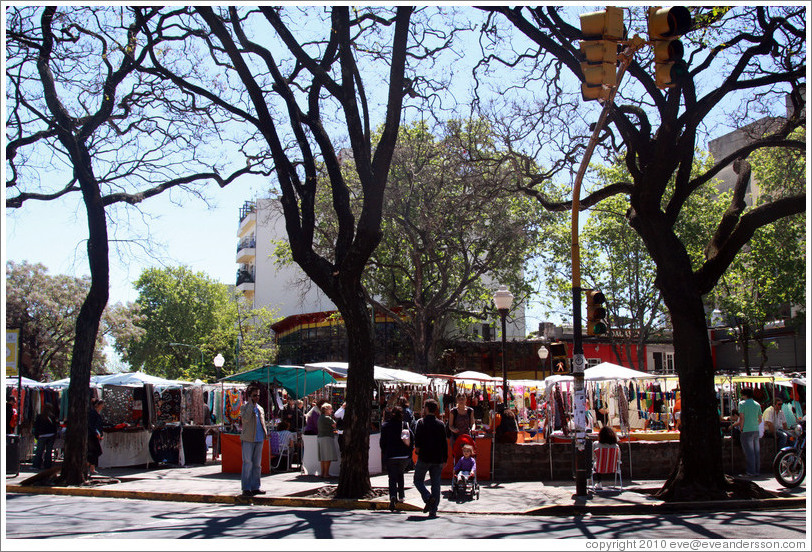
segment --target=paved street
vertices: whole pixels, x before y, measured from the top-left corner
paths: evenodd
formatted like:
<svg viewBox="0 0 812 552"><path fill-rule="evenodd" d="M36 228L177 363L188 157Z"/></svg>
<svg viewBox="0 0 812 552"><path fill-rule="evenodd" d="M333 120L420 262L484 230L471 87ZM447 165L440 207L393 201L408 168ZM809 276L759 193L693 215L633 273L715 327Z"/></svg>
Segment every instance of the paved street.
<svg viewBox="0 0 812 552"><path fill-rule="evenodd" d="M349 539L447 538L600 539L730 539L801 539L805 538L805 512L801 510L758 512L704 513L676 515L540 517L532 516L446 514L430 521L423 513L309 508L287 508L263 506L204 505L186 503L44 495L26 495L10 493L7 497L7 538L110 539L302 538Z"/></svg>

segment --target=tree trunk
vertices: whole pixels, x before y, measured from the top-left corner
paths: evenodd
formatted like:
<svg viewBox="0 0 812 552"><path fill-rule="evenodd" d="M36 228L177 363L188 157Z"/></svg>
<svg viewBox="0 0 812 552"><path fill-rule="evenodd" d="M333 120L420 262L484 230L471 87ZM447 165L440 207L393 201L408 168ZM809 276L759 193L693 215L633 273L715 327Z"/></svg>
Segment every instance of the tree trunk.
<svg viewBox="0 0 812 552"><path fill-rule="evenodd" d="M89 404L91 367L100 321L109 297L109 274L108 237L106 225L106 216L98 184L91 173L89 157L81 168L77 170L87 214L89 232L88 247L88 257L91 276L91 286L77 318L70 377L68 418L63 465L59 480L66 485L81 485L85 480L84 469L87 451L87 428Z"/></svg>
<svg viewBox="0 0 812 552"><path fill-rule="evenodd" d="M750 336L749 326L745 323L739 324L739 336L738 343L742 350L743 360L745 371L748 376L751 375L749 348L749 334Z"/></svg>
<svg viewBox="0 0 812 552"><path fill-rule="evenodd" d="M414 316L414 327L412 348L414 357L414 365L417 373L424 374L428 373L428 369L430 364L429 357L429 342L431 334L427 327L427 319L422 312L416 312Z"/></svg>
<svg viewBox="0 0 812 552"><path fill-rule="evenodd" d="M344 319L348 341L348 359L349 363L346 398L347 402L346 413L349 423L345 424L341 467L336 497L341 498L361 498L370 493L371 489L368 466L369 458L369 432L374 382L374 335L373 326L359 285L356 295L337 305ZM378 454L379 450L371 453Z"/></svg>
<svg viewBox="0 0 812 552"><path fill-rule="evenodd" d="M722 457L722 442L714 383L714 369L701 296L694 290L689 278L676 276L678 270L663 270L670 275L657 280L670 312L672 321L676 365L678 370L682 401L679 460L670 478L657 495L666 500L725 499L726 480L724 475Z"/></svg>

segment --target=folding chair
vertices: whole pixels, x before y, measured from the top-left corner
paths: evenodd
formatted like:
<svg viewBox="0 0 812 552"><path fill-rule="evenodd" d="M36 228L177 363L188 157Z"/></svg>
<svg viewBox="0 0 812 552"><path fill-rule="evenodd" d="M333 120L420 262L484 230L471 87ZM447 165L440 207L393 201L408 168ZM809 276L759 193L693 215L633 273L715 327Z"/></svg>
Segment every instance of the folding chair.
<svg viewBox="0 0 812 552"><path fill-rule="evenodd" d="M610 474L614 475L614 485L617 489L618 480L620 484L619 488L622 492L622 480L621 467L620 448L617 444L611 445L595 444L593 447L593 464L590 479L590 485L595 491L594 476L596 474L606 475Z"/></svg>
<svg viewBox="0 0 812 552"><path fill-rule="evenodd" d="M289 447L289 443L281 443L278 432L274 431L270 433L271 463L271 468L278 471L284 458L286 460L287 470L291 470L291 453Z"/></svg>

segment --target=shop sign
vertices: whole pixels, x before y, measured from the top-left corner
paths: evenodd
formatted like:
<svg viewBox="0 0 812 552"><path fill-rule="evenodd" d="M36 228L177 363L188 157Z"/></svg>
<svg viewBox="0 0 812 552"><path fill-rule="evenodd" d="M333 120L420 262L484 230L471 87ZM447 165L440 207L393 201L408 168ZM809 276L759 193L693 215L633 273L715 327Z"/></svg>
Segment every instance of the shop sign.
<svg viewBox="0 0 812 552"><path fill-rule="evenodd" d="M6 376L18 376L19 339L19 329L6 329Z"/></svg>

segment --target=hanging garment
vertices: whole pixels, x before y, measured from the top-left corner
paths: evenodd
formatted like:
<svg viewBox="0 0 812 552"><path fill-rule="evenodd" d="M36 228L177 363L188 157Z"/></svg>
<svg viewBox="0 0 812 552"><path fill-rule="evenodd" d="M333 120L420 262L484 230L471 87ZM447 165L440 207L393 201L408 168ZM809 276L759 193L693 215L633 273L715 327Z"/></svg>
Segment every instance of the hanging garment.
<svg viewBox="0 0 812 552"><path fill-rule="evenodd" d="M182 465L181 458L181 426L167 426L153 431L149 443L149 448L150 454L155 462L179 465Z"/></svg>
<svg viewBox="0 0 812 552"><path fill-rule="evenodd" d="M168 388L159 394L157 391L153 393L155 403L156 413L156 421L158 424L165 423L174 423L180 421L182 400L182 388Z"/></svg>
<svg viewBox="0 0 812 552"><path fill-rule="evenodd" d="M130 423L134 422L133 413L134 388L132 387L113 385L105 385L103 389L104 395L104 405L101 414L106 424L114 426L123 423Z"/></svg>

